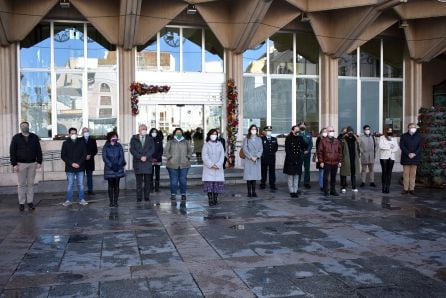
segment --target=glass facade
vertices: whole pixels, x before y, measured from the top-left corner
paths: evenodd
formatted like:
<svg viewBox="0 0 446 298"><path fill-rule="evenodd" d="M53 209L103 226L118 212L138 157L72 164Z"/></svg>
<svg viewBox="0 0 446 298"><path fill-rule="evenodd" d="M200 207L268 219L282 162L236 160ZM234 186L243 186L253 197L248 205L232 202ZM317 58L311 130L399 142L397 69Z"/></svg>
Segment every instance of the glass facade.
<svg viewBox="0 0 446 298"><path fill-rule="evenodd" d="M117 126L117 58L116 47L107 42L98 32L95 28L85 23L69 23L47 22L38 25L20 44L20 107L21 121L29 121L30 129L42 138L51 138L57 135L66 135L69 127L75 127L79 132L82 127L89 127L92 134L97 135L103 135ZM104 101L104 95L109 98Z"/></svg>
<svg viewBox="0 0 446 298"><path fill-rule="evenodd" d="M339 132L342 128L350 126L356 130L357 124L357 83L356 79L340 78L338 82L338 99L339 103L338 112L338 122Z"/></svg>
<svg viewBox="0 0 446 298"><path fill-rule="evenodd" d="M310 130L315 134L319 129L319 47L315 37L304 32L294 33L279 32L275 34L265 41L261 43L253 49L246 50L243 54L244 82L243 104L244 132L246 135L249 125L253 123L258 124L262 128L266 125L271 125L273 129L273 134L288 134L292 125L300 121L307 122ZM261 111L254 111L253 105L258 105L264 107ZM254 94L253 90L262 90L262 97Z"/></svg>

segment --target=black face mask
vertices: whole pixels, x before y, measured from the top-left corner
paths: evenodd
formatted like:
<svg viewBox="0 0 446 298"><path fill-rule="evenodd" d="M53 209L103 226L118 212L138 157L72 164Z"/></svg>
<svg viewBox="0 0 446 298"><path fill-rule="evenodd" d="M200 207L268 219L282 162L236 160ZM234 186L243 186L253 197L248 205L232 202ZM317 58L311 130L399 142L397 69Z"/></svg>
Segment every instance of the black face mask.
<svg viewBox="0 0 446 298"><path fill-rule="evenodd" d="M389 136L393 136L393 133L392 132L388 132L387 135Z"/></svg>
<svg viewBox="0 0 446 298"><path fill-rule="evenodd" d="M302 132L305 131L306 128L304 127L301 127L299 128L301 132L302 130Z"/></svg>

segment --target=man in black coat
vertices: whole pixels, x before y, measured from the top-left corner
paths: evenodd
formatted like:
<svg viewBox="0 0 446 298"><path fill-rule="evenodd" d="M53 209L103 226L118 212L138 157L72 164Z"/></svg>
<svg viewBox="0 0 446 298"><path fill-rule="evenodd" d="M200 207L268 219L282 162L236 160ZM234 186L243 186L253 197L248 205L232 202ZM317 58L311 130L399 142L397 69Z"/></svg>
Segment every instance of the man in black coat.
<svg viewBox="0 0 446 298"><path fill-rule="evenodd" d="M93 188L93 172L95 169L95 162L94 158L98 151L96 139L90 136L88 127L84 127L82 130L82 136L83 136L82 140L84 143L86 147L87 154L85 162L85 171L87 179L88 194L90 195L94 195Z"/></svg>
<svg viewBox="0 0 446 298"><path fill-rule="evenodd" d="M18 181L18 190L19 210L24 212L26 202L30 211L35 209L33 203L34 189L33 189L36 173L36 169L40 169L42 162L42 154L39 137L34 134L29 132L29 122L22 122L20 125L21 133L16 134L12 139L10 146L10 161L14 171L17 173Z"/></svg>
<svg viewBox="0 0 446 298"><path fill-rule="evenodd" d="M275 191L277 189L275 184L276 178L275 173L276 153L278 150L278 143L276 138L271 136L272 130L272 126L267 126L263 129L264 135L262 136L263 152L261 159L261 181L260 188L265 190L266 186L266 181L268 172L269 170L269 183L271 191Z"/></svg>
<svg viewBox="0 0 446 298"><path fill-rule="evenodd" d="M401 164L403 167L403 184L404 188L401 194L408 194L406 193L414 194L417 167L421 162L421 136L417 132L416 124L411 122L408 126L408 132L404 133L400 138L401 158Z"/></svg>
<svg viewBox="0 0 446 298"><path fill-rule="evenodd" d="M83 180L85 168L85 161L87 153L85 144L77 135L77 128L70 128L68 131L69 135L69 139L65 140L62 145L61 155L61 159L65 162L65 171L67 175L68 185L66 199L62 206L70 206L72 202L74 183L75 179L77 182L78 194L79 200L81 205L85 205L89 204L85 201L85 197L83 184Z"/></svg>

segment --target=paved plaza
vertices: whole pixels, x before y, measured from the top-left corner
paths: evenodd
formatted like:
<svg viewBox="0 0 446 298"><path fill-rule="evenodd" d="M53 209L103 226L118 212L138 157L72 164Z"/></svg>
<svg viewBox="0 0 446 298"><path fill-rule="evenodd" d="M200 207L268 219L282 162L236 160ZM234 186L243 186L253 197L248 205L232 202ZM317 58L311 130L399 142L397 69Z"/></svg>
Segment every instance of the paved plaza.
<svg viewBox="0 0 446 298"><path fill-rule="evenodd" d="M264 297L446 297L446 196L444 190L418 189L415 196L401 196L399 185L394 185L390 194L381 194L378 189L366 188L357 193L348 192L338 197L323 197L315 183L312 189L305 189L300 198L290 198L283 182L275 194L268 190L258 191L259 198L246 198L244 185L227 185L225 194L217 207L209 207L199 185L190 188L187 203L172 205L166 187L149 202L137 203L133 191L122 191L119 208L109 208L106 193L101 191L89 199L88 207L77 204L67 208L63 207L64 196L60 193L41 193L36 195L37 210L19 213L15 195L2 195L0 199L0 281L2 297Z"/></svg>

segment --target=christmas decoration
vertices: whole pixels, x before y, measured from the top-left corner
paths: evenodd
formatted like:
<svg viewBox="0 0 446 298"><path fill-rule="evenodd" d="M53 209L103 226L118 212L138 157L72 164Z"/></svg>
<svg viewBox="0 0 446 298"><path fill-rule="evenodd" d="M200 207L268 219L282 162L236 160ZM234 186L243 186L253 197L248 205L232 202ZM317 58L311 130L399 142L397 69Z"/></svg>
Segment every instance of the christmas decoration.
<svg viewBox="0 0 446 298"><path fill-rule="evenodd" d="M432 107L431 109L423 108L419 109L418 124L420 128L419 131L422 137L422 160L417 172L418 180L427 186L438 187L446 187L446 107Z"/></svg>
<svg viewBox="0 0 446 298"><path fill-rule="evenodd" d="M227 131L228 135L227 138L228 162L228 168L233 168L235 165L235 153L239 121L238 116L238 92L234 82L231 78L227 82Z"/></svg>
<svg viewBox="0 0 446 298"><path fill-rule="evenodd" d="M161 93L166 93L170 90L170 86L166 86L148 85L144 83L134 82L132 82L130 86L131 98L131 103L132 113L133 115L137 115L139 113L139 109L138 105L139 101L139 96L148 94Z"/></svg>

